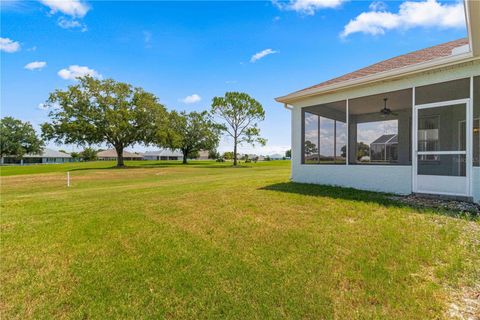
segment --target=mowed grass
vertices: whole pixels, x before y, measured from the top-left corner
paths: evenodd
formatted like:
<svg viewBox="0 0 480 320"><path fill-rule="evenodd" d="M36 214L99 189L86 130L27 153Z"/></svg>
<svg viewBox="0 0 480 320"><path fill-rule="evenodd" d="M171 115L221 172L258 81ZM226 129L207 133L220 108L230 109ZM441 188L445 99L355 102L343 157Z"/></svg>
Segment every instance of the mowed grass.
<svg viewBox="0 0 480 320"><path fill-rule="evenodd" d="M55 318L88 319L150 318L185 319L448 319L449 304L458 302L464 288L478 285L480 277L479 222L398 205L380 194L338 188L291 183L289 161L273 161L232 168L229 163L195 162L185 166L177 163L129 162L129 169L112 169L113 162L2 168L1 189L1 319ZM71 172L72 186L66 187L66 170Z"/></svg>

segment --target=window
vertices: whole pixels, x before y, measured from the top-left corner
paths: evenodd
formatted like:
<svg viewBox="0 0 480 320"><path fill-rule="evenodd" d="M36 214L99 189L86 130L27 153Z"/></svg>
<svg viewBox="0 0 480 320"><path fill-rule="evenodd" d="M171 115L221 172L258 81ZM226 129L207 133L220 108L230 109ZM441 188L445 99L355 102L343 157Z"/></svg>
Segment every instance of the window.
<svg viewBox="0 0 480 320"><path fill-rule="evenodd" d="M320 137L319 141L320 145L319 151L320 150L319 158L320 162L329 163L335 163L335 120L323 117L319 117L320 119Z"/></svg>
<svg viewBox="0 0 480 320"><path fill-rule="evenodd" d="M391 165L407 165L411 164L411 136L412 114L412 89L406 89L362 97L349 100L349 143L348 160L350 164Z"/></svg>
<svg viewBox="0 0 480 320"><path fill-rule="evenodd" d="M398 120L387 120L385 121L379 121L363 123L358 123L357 126L356 160L361 163L396 163L398 160Z"/></svg>
<svg viewBox="0 0 480 320"><path fill-rule="evenodd" d="M423 109L418 109L418 151L466 151L466 130L465 126L466 112L465 104L457 104L439 107Z"/></svg>
<svg viewBox="0 0 480 320"><path fill-rule="evenodd" d="M418 122L418 151L439 151L439 116L426 116L424 117L419 117ZM418 160L425 161L438 161L438 155L420 155Z"/></svg>
<svg viewBox="0 0 480 320"><path fill-rule="evenodd" d="M321 105L304 108L303 117L303 164L346 164L347 127L346 122L346 101L341 101Z"/></svg>
<svg viewBox="0 0 480 320"><path fill-rule="evenodd" d="M336 154L335 152L336 157L335 159L336 163L346 163L347 143L347 126L346 122L336 121L335 136L335 144Z"/></svg>
<svg viewBox="0 0 480 320"><path fill-rule="evenodd" d="M318 155L318 140L319 116L306 112L304 114L304 124L305 128L304 133L304 163L318 163L319 158Z"/></svg>
<svg viewBox="0 0 480 320"><path fill-rule="evenodd" d="M37 163L42 163L42 158L32 157L27 157L23 158L23 163L29 164L32 163L30 164Z"/></svg>

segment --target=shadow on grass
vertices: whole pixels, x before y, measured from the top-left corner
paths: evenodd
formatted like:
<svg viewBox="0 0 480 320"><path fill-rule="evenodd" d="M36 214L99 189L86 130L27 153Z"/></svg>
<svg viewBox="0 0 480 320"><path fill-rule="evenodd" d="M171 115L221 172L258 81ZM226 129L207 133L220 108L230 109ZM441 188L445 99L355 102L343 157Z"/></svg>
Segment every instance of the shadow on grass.
<svg viewBox="0 0 480 320"><path fill-rule="evenodd" d="M369 203L376 203L385 207L408 208L424 213L431 213L469 220L480 220L479 216L470 212L465 212L443 209L445 208L428 207L417 205L408 204L395 199L396 196L399 200L402 197L396 195L384 193L367 191L350 188L322 185L289 182L269 185L259 189L261 190L265 190L281 192L318 197L324 197Z"/></svg>

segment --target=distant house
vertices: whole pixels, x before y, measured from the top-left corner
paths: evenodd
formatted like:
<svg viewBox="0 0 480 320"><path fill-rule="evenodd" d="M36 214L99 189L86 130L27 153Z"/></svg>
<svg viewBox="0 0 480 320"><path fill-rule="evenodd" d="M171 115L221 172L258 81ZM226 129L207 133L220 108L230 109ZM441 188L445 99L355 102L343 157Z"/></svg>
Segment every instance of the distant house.
<svg viewBox="0 0 480 320"><path fill-rule="evenodd" d="M117 159L117 154L115 149L110 149L102 151L101 151L97 153L97 158L98 160L107 161L116 161ZM124 160L143 160L143 155L138 154L129 152L127 151L123 151L123 156Z"/></svg>
<svg viewBox="0 0 480 320"><path fill-rule="evenodd" d="M23 159L18 159L14 156L6 156L1 158L1 164L23 165L34 164L57 164L61 163L72 162L73 158L69 154L51 149L44 148L42 152L38 154L28 154L23 156Z"/></svg>
<svg viewBox="0 0 480 320"><path fill-rule="evenodd" d="M143 159L146 160L183 160L183 155L179 150L175 150L173 151L169 149L160 149L162 150L154 151L148 151L143 154Z"/></svg>
<svg viewBox="0 0 480 320"><path fill-rule="evenodd" d="M207 150L203 150L199 151L199 157L195 159L197 160L208 160L209 158L209 151Z"/></svg>
<svg viewBox="0 0 480 320"><path fill-rule="evenodd" d="M284 157L284 155L278 154L274 154L269 156L270 160L282 160Z"/></svg>
<svg viewBox="0 0 480 320"><path fill-rule="evenodd" d="M261 155L253 154L242 154L238 156L238 159L244 159L246 156L249 160L256 161L264 161L265 157Z"/></svg>
<svg viewBox="0 0 480 320"><path fill-rule="evenodd" d="M378 138L370 144L370 156L369 160L373 162L380 162L385 161L390 162L394 162L398 160L398 134L384 134Z"/></svg>

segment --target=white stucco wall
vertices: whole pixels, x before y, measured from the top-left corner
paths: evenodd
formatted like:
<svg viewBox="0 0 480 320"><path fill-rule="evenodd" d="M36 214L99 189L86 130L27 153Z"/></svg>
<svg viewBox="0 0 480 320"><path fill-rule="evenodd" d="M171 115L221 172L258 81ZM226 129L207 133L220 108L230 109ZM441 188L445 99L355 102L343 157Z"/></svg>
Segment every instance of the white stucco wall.
<svg viewBox="0 0 480 320"><path fill-rule="evenodd" d="M308 98L292 103L291 115L292 119L292 181L299 182L335 185L375 191L379 191L403 194L412 193L412 168L408 166L346 165L305 165L300 163L302 158L301 151L301 109L304 107L342 100L355 98L424 85L475 76L480 74L480 60L461 65L440 70L426 72L421 74L391 81L386 81L371 85L364 86ZM473 189L475 201L480 201L480 169L476 167L473 171Z"/></svg>
<svg viewBox="0 0 480 320"><path fill-rule="evenodd" d="M412 179L411 166L390 166L368 165L303 165L301 164L297 166L292 174L292 181L296 182L322 184L346 187L352 187L357 189L400 194L410 194L412 191Z"/></svg>
<svg viewBox="0 0 480 320"><path fill-rule="evenodd" d="M473 167L472 174L472 178L473 195L474 201L480 203L480 167Z"/></svg>

